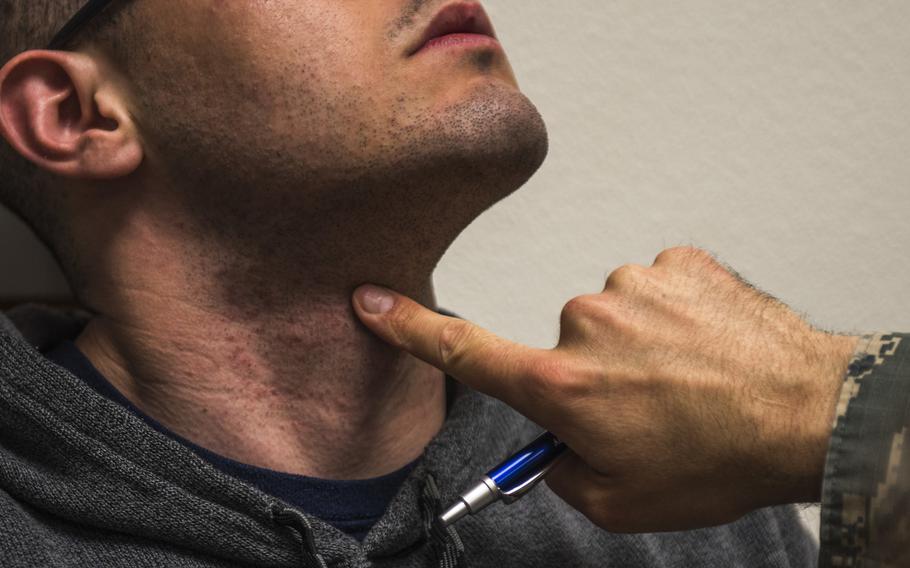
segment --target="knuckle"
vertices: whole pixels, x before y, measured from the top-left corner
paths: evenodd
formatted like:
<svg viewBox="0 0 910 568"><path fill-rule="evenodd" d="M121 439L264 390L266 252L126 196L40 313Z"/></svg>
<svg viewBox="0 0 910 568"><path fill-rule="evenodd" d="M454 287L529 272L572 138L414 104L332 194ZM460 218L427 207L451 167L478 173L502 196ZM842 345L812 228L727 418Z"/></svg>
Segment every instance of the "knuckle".
<svg viewBox="0 0 910 568"><path fill-rule="evenodd" d="M605 337L633 330L636 324L634 317L633 301L629 298L613 292L607 291L596 295L582 296L572 299L563 309L560 320L560 345L570 346L599 345Z"/></svg>
<svg viewBox="0 0 910 568"><path fill-rule="evenodd" d="M565 304L560 315L560 342L575 342L590 337L596 328L597 322L602 316L603 307L601 299L593 295L584 295L573 298Z"/></svg>
<svg viewBox="0 0 910 568"><path fill-rule="evenodd" d="M532 385L535 392L540 398L549 401L580 398L590 395L597 383L596 373L565 357L549 356L535 363L532 375Z"/></svg>
<svg viewBox="0 0 910 568"><path fill-rule="evenodd" d="M444 366L449 367L457 365L463 356L465 350L464 347L468 342L472 333L472 326L463 320L458 319L454 319L445 324L440 333L438 349L439 353L439 358Z"/></svg>
<svg viewBox="0 0 910 568"><path fill-rule="evenodd" d="M708 260L713 260L714 257L708 252L700 248L689 245L668 248L657 255L653 264L666 264L670 265L677 264L683 264Z"/></svg>
<svg viewBox="0 0 910 568"><path fill-rule="evenodd" d="M622 290L634 288L641 284L646 277L647 272L647 268L643 266L635 264L625 264L614 270L607 278L604 288L605 290L610 289Z"/></svg>
<svg viewBox="0 0 910 568"><path fill-rule="evenodd" d="M577 320L590 319L600 308L599 302L594 295L582 295L571 299L563 306L561 314L561 321L568 322Z"/></svg>

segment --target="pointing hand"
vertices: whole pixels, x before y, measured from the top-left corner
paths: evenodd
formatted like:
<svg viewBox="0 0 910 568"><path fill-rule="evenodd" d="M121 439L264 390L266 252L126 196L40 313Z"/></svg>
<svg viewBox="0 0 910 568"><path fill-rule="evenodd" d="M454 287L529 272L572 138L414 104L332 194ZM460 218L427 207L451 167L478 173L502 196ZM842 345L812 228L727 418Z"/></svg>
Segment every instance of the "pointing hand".
<svg viewBox="0 0 910 568"><path fill-rule="evenodd" d="M749 285L703 250L680 246L660 253L651 267L626 265L611 273L602 292L572 298L561 311L559 343L552 349L538 349L508 341L465 320L443 316L391 291L384 300L368 285L355 290L354 310L365 325L381 338L440 369L474 389L500 399L559 437L573 450L546 477L552 490L598 525L615 532L644 532L688 529L728 523L759 507L792 502L818 500L826 452L841 382L858 338L830 334L812 327L782 303Z"/></svg>

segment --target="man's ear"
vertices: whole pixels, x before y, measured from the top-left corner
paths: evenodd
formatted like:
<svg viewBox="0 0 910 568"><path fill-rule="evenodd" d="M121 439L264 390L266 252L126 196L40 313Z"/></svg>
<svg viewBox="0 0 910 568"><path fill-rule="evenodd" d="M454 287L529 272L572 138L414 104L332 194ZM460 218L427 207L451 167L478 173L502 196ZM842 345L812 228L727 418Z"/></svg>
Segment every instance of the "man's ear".
<svg viewBox="0 0 910 568"><path fill-rule="evenodd" d="M109 179L129 175L143 160L143 149L121 92L103 75L95 61L88 55L73 52L34 50L19 54L0 69L0 133L19 153L45 170L64 177L88 179Z"/></svg>

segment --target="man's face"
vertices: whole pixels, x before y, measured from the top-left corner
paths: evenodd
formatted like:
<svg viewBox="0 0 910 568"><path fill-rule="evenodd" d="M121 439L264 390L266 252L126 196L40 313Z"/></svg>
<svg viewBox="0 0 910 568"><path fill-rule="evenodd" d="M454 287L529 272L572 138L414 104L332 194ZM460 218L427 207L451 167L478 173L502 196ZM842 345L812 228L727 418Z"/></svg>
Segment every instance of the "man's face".
<svg viewBox="0 0 910 568"><path fill-rule="evenodd" d="M137 21L151 24L138 32L153 51L148 57L136 56L131 77L135 85L136 111L143 134L163 153L175 179L196 176L209 184L220 175L234 182L333 191L358 180L362 185L453 178L485 180L498 176L516 188L539 167L546 152L546 130L535 108L519 91L506 55L497 42L474 36L464 43L444 42L422 46L433 21L445 9L450 25L436 31L483 31L485 16L478 2L459 0L181 0L136 0Z"/></svg>

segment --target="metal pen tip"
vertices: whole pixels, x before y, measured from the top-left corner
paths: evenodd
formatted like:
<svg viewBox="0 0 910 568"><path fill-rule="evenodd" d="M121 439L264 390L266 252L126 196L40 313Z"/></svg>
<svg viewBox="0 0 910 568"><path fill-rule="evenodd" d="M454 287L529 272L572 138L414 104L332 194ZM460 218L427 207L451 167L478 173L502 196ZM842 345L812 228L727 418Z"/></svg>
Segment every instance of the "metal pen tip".
<svg viewBox="0 0 910 568"><path fill-rule="evenodd" d="M443 527L447 527L463 517L470 513L470 510L462 500L458 500L458 502L447 509L439 518L440 521Z"/></svg>

